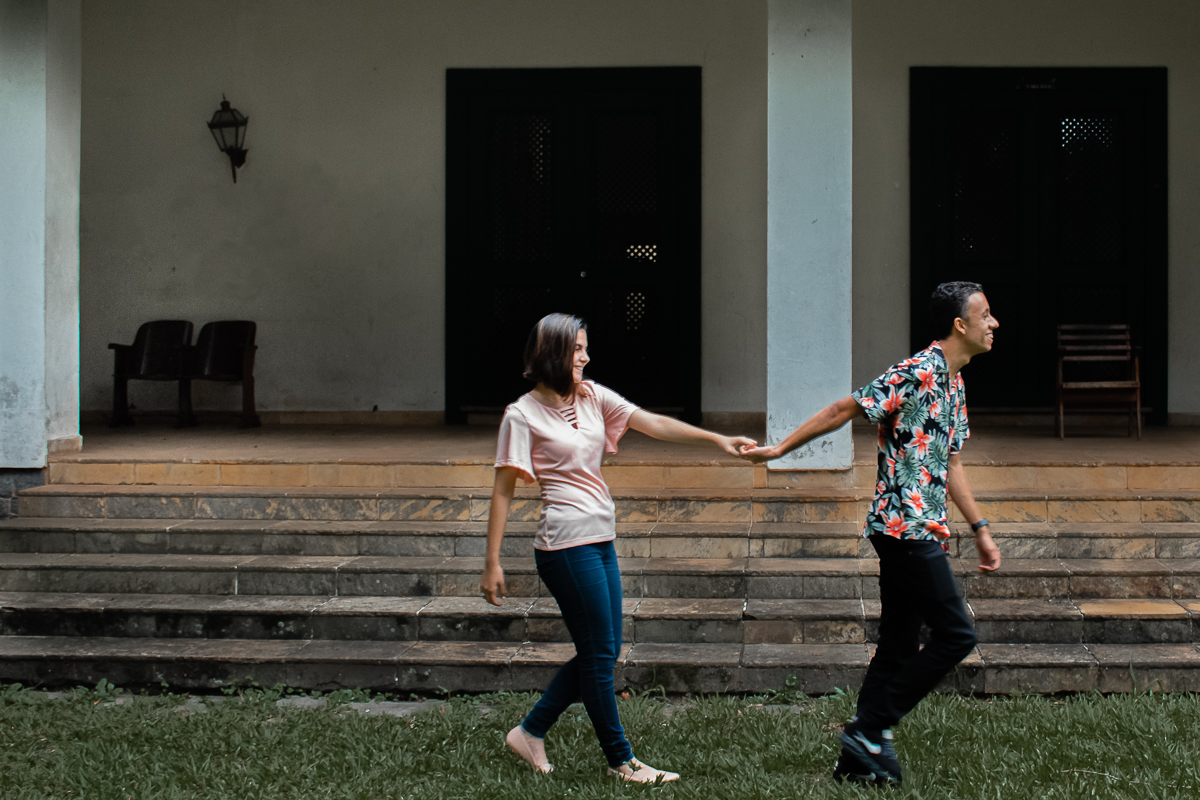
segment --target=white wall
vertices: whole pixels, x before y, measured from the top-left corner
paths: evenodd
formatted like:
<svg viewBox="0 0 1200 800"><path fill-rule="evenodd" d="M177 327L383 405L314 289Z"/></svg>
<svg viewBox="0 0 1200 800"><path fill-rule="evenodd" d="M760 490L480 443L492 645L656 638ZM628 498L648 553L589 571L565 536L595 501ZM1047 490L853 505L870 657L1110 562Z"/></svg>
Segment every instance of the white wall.
<svg viewBox="0 0 1200 800"><path fill-rule="evenodd" d="M578 3L555 0L354 0L350 2L195 0L183 3L88 0L84 3L82 230L82 403L87 410L109 407L111 363L107 341L130 341L139 322L157 318L217 319L250 318L259 322L258 406L271 410L441 410L443 403L444 70L448 67L699 65L703 66L703 406L706 411L758 411L765 408L766 2L669 0ZM248 160L236 186L205 125L223 94L248 117ZM173 388L133 384L130 398L140 407L171 408ZM198 407L235 406L237 389L204 385L197 390Z"/></svg>
<svg viewBox="0 0 1200 800"><path fill-rule="evenodd" d="M1200 296L1200 3L1189 0L999 0L969 4L958 0L854 0L854 381L861 385L907 354L910 333L907 326L909 251L908 74L909 66L1164 66L1168 67L1170 364L1169 411L1175 414L1200 414L1200 330L1191 322ZM880 310L898 308L902 312L894 317Z"/></svg>
<svg viewBox="0 0 1200 800"><path fill-rule="evenodd" d="M444 71L445 67L698 64L704 66L703 331L705 411L764 411L766 406L766 119L767 22L765 1L355 0L351 2L147 2L88 0L84 5L84 90L82 258L83 407L108 408L110 341L129 341L138 322L157 317L251 317L261 322L260 408L282 410L363 409L437 410L443 407L443 151ZM853 384L862 384L908 353L909 239L908 67L918 65L1168 66L1169 72L1171 412L1200 414L1200 333L1187 322L1200 297L1200 4L1190 0L999 0L985 4L944 0L856 0L853 5L854 107ZM223 92L250 117L249 163L235 188L204 124ZM204 385L196 392L201 407L236 406L236 390ZM140 406L171 407L174 395L135 384L132 397Z"/></svg>

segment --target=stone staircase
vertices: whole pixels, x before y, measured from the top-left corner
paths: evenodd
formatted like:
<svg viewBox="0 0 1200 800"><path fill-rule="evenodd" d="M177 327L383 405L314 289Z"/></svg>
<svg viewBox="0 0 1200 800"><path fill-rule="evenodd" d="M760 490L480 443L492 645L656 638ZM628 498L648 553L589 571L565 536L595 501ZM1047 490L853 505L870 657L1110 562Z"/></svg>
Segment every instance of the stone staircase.
<svg viewBox="0 0 1200 800"><path fill-rule="evenodd" d="M574 649L530 556L540 504L533 489L518 489L503 553L510 597L497 609L478 598L491 472L390 471L378 487L302 485L319 479L340 483L379 476L340 465L307 465L283 481L275 471L228 472L238 481L257 480L294 485L223 485L202 465L74 465L50 474L55 483L22 492L20 518L0 523L0 679L52 685L97 682L204 689L247 680L322 689L350 686L405 692L541 689ZM879 628L877 566L859 532L871 475L799 475L703 464L646 476L612 475L625 589L626 644L618 668L618 686L679 691L758 691L781 687L791 675L810 694L858 686ZM952 525L954 567L983 643L950 679L949 688L979 692L1091 690L1200 689L1200 492L1188 487L1195 476L1158 466L1157 490L1110 485L1111 468L1080 466L1027 475L1026 483L976 492L1006 560L1000 574L978 575L969 532L960 520ZM422 486L436 481L461 483L456 487Z"/></svg>

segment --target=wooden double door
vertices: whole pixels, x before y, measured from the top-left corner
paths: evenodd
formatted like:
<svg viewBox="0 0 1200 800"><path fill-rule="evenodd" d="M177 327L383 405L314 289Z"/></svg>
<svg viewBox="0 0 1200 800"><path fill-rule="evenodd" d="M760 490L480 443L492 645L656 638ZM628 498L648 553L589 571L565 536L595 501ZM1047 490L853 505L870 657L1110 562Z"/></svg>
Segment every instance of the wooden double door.
<svg viewBox="0 0 1200 800"><path fill-rule="evenodd" d="M700 421L700 68L597 68L593 69L452 69L447 71L446 330L446 419L461 424L473 412L496 413L532 386L521 377L525 340L535 322L549 312L574 313L588 322L592 362L585 373L643 406Z"/></svg>
<svg viewBox="0 0 1200 800"><path fill-rule="evenodd" d="M974 360L964 371L971 407L1008 410L1048 410L1054 402L1057 324L1122 323L1131 325L1135 343L1142 347L1143 400L1152 422L1165 423L1167 388L1166 70L1157 68L912 68L911 73L911 346L916 351L935 337L928 323L929 294L941 281L966 280L982 283L1000 324L993 352Z"/></svg>

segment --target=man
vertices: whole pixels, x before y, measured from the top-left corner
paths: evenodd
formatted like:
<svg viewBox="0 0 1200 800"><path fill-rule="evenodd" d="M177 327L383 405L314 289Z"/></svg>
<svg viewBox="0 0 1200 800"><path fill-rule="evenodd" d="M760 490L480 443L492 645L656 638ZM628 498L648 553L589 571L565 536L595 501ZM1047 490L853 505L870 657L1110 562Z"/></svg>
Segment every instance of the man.
<svg viewBox="0 0 1200 800"><path fill-rule="evenodd" d="M948 557L947 497L953 501L973 529L982 573L998 569L1002 559L970 491L959 453L969 434L963 381L959 371L975 356L991 350L997 322L979 283L956 282L939 285L931 298L931 314L939 339L911 358L897 364L868 385L817 413L775 446L744 449L743 455L756 462L778 458L818 437L837 430L860 413L879 426L878 479L863 530L879 556L881 611L879 641L861 690L856 716L845 725L841 740L843 747L834 775L837 780L901 783L901 768L893 749L891 730L978 642L954 581ZM922 649L918 639L922 621L931 629L931 641Z"/></svg>

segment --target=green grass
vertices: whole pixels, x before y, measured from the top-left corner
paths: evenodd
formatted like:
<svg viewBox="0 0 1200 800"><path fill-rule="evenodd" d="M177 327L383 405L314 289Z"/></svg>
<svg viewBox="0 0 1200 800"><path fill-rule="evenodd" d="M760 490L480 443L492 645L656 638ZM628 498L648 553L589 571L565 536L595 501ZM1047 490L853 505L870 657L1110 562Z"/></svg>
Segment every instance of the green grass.
<svg viewBox="0 0 1200 800"><path fill-rule="evenodd" d="M1147 694L1119 696L1011 697L983 700L947 695L931 697L897 729L897 748L907 772L901 789L839 786L829 776L836 755L838 726L853 708L852 695L797 700L798 713L765 710L757 705L784 698L705 697L667 716L662 697L640 696L620 700L621 714L636 754L646 762L684 774L680 783L658 787L624 786L604 776L603 761L586 716L574 707L551 732L547 749L557 771L551 776L536 776L505 750L502 736L531 706L533 694L499 694L446 700L439 711L404 718L372 717L338 708L339 701L363 698L340 692L325 709L277 708L278 692L255 690L188 716L173 711L183 696L146 696L128 705L110 706L112 687L71 692L60 700L14 686L0 691L0 799L81 798L88 800L310 798L364 799L669 797L674 798L948 798L1194 798L1200 795L1200 699L1195 695ZM1071 769L1108 773L1112 778Z"/></svg>

